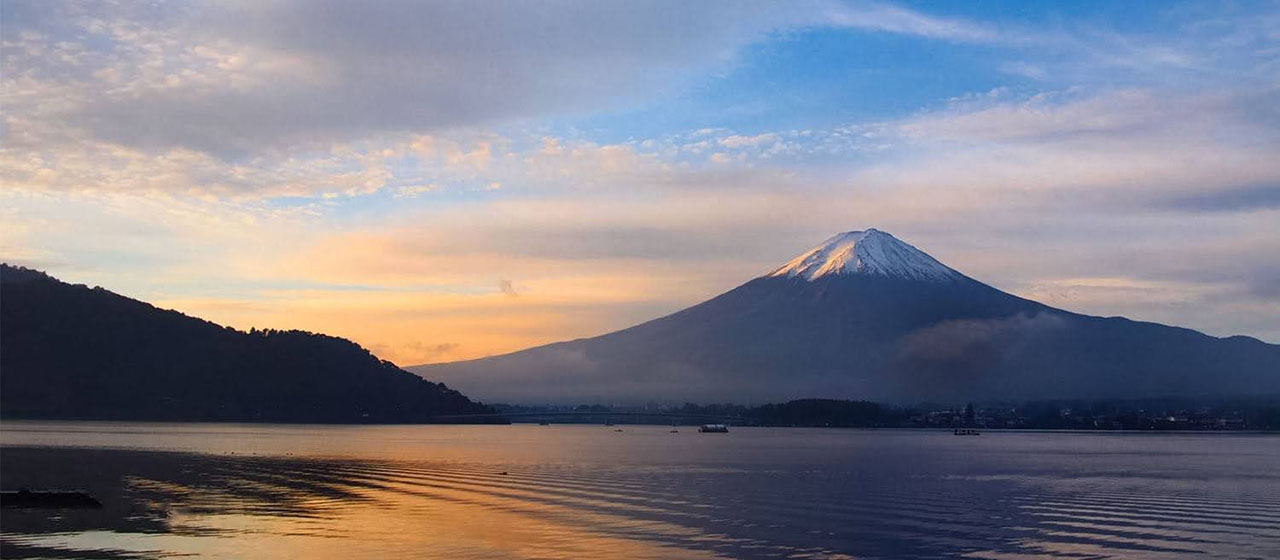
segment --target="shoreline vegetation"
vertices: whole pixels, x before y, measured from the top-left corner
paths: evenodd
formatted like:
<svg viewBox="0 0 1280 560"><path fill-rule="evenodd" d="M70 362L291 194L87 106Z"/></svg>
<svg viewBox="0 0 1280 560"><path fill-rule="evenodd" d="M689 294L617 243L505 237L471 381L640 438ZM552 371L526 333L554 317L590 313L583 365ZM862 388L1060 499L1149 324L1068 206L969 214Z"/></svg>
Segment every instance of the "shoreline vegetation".
<svg viewBox="0 0 1280 560"><path fill-rule="evenodd" d="M296 422L261 419L69 417L0 414L0 421L141 422L353 425L505 424L534 424L692 426L709 423L722 423L739 427L803 427L911 429L935 429L974 428L996 430L1059 431L1276 432L1280 432L1280 396L1214 400L1162 399L1081 401L1077 400L1039 401L1014 404L999 402L950 406L934 403L900 406L864 401L828 399L798 399L784 403L753 406L730 404L704 404L623 406L603 405L548 405L542 406L495 404L488 412L434 417L419 421L389 421L384 419L328 420Z"/></svg>
<svg viewBox="0 0 1280 560"><path fill-rule="evenodd" d="M714 421L738 426L950 429L963 427L991 429L1063 430L1190 431L1280 431L1280 395L1261 397L1210 399L1163 398L1122 400L1051 400L1017 403L1001 402L955 405L933 403L899 406L874 402L830 399L799 399L783 403L752 406L732 404L686 404L679 406L648 405L640 406L583 405L569 406L537 406L496 404L492 407L512 422L654 424L690 425Z"/></svg>

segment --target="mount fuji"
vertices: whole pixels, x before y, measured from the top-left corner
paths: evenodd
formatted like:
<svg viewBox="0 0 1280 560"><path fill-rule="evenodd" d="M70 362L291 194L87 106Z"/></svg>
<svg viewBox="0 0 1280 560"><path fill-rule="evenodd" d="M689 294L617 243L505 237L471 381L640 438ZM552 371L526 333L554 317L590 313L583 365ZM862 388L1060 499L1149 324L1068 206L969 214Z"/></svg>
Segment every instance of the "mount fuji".
<svg viewBox="0 0 1280 560"><path fill-rule="evenodd" d="M705 302L652 321L596 337L562 342L482 359L407 368L489 402L553 403L678 401L725 402L771 402L810 397L897 400L1120 398L1280 394L1280 346L1241 336L1218 338L1187 329L1115 317L1105 318L1071 313L1003 292L967 276L885 232L869 229L838 234L775 270Z"/></svg>

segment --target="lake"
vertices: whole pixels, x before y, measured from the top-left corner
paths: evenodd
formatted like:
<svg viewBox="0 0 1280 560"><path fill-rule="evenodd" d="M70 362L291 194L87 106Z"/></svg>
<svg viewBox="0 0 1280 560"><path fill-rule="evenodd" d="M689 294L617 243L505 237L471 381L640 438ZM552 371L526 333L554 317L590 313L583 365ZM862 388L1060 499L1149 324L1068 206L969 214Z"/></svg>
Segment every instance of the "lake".
<svg viewBox="0 0 1280 560"><path fill-rule="evenodd" d="M0 487L85 489L105 504L101 510L3 510L0 516L0 556L7 558L544 558L1010 558L1050 556L1068 558L1280 558L1280 436L1233 434L989 432L973 438L933 431L776 428L733 428L729 434L701 434L689 427L564 425L460 426L352 426L55 422L6 422L0 425Z"/></svg>

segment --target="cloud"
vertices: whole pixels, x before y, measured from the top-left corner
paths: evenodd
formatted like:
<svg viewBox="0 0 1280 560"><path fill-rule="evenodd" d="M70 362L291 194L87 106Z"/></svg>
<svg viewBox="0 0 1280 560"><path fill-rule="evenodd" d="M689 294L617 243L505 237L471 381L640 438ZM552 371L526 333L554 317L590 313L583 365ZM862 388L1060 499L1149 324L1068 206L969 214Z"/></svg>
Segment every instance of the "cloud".
<svg viewBox="0 0 1280 560"><path fill-rule="evenodd" d="M384 359L393 359L402 363L429 363L448 360L453 357L462 345L456 342L436 343L410 342L395 345L387 344L374 344L368 348L372 353Z"/></svg>
<svg viewBox="0 0 1280 560"><path fill-rule="evenodd" d="M1170 198L1164 202L1168 207L1192 212L1199 211L1249 211L1280 208L1280 185L1273 184L1269 185L1253 185L1234 188L1229 188L1214 192L1183 195Z"/></svg>
<svg viewBox="0 0 1280 560"><path fill-rule="evenodd" d="M186 303L183 310L246 326L298 327L344 334L412 361L421 340L458 341L450 360L615 329L690 305L764 272L837 231L872 226L887 229L976 278L1074 310L1183 324L1219 334L1249 333L1278 341L1275 271L1280 104L1274 13L1165 11L1163 33L1125 33L1065 24L1028 29L1001 22L938 17L882 3L706 4L672 3L319 3L123 4L8 2L3 5L0 152L0 255L145 298ZM759 46L817 30L843 29L973 45L993 71L1014 72L1033 79L919 107L913 114L772 130L767 118L742 131L713 119L682 129L605 140L556 120L565 115L607 115L698 93L699 84L732 70ZM505 296L493 278L519 278L519 298ZM360 322L339 318L360 311L340 301L369 305Z"/></svg>
<svg viewBox="0 0 1280 560"><path fill-rule="evenodd" d="M515 3L474 5L391 1L365 5L337 1L314 3L281 1L201 4L119 10L107 5L18 5L25 17L7 21L8 33L29 42L6 57L16 82L23 81L48 93L63 90L61 106L43 108L60 126L86 128L94 139L154 152L180 148L237 159L297 143L341 142L364 138L374 132L421 132L496 123L503 120L600 108L616 100L652 93L731 58L737 48L771 28L781 9L748 3L729 10L710 4Z"/></svg>
<svg viewBox="0 0 1280 560"><path fill-rule="evenodd" d="M119 6L105 3L6 2L6 106L29 115L10 124L10 130L45 128L76 129L91 139L152 154L182 149L236 161L265 153L363 140L375 133L435 133L460 128L486 127L516 120L596 111L675 92L698 76L732 64L741 49L776 32L811 27L837 27L955 40L989 40L996 33L962 20L931 17L900 7L876 3L797 2L785 5L763 2L726 4L661 1L629 3L573 2L475 4L393 1L361 4L332 0L309 2L283 0Z"/></svg>
<svg viewBox="0 0 1280 560"><path fill-rule="evenodd" d="M1039 340L1059 332L1067 327L1067 321L1055 314L1041 313L996 319L973 319L946 321L911 332L898 342L892 367L902 372L898 377L906 387L927 387L936 395L997 394L1004 387L993 386L1008 364L1020 363L1023 354Z"/></svg>
<svg viewBox="0 0 1280 560"><path fill-rule="evenodd" d="M499 290L508 296L513 297L517 297L521 294L513 287L512 281L507 279L499 279Z"/></svg>
<svg viewBox="0 0 1280 560"><path fill-rule="evenodd" d="M425 185L406 185L396 188L394 196L397 198L413 198L428 193L436 192L440 190L440 186L433 184Z"/></svg>
<svg viewBox="0 0 1280 560"><path fill-rule="evenodd" d="M1255 106L1280 101L1280 91L1217 92L1183 95L1151 90L1118 90L1092 94L1038 95L1030 99L966 104L884 125L880 133L894 157L856 171L852 180L881 192L891 192L918 205L952 213L989 207L997 196L998 204L1026 211L1075 208L1118 214L1140 212L1146 208L1190 207L1168 201L1220 200L1223 196L1240 201L1239 185L1266 185L1280 181L1280 168L1270 154L1280 148L1279 122L1256 118ZM1267 196L1266 190L1248 196Z"/></svg>
<svg viewBox="0 0 1280 560"><path fill-rule="evenodd" d="M898 6L883 3L857 2L847 4L832 2L826 5L824 21L836 26L873 31L911 35L935 39L983 43L1020 41L1024 38L984 25L960 19L935 17Z"/></svg>

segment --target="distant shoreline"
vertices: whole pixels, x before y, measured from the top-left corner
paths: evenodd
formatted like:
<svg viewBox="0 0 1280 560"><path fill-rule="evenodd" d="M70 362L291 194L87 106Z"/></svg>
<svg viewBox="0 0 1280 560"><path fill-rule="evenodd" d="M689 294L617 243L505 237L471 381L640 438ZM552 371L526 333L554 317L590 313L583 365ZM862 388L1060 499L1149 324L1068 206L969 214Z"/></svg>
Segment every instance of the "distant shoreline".
<svg viewBox="0 0 1280 560"><path fill-rule="evenodd" d="M483 412L437 414L399 421L394 416L372 415L353 422L350 417L331 419L306 415L296 418L193 415L75 416L9 414L0 416L0 421L201 423L297 425L471 425L523 423L542 424L694 426L711 423L740 426L846 428L950 429L1007 430L1170 432L1280 432L1280 395L1243 398L1159 398L1124 400L1058 400L1019 402L923 403L903 406L867 401L831 399L805 399L751 406L730 403L632 406L595 404L563 405L481 405Z"/></svg>
<svg viewBox="0 0 1280 560"><path fill-rule="evenodd" d="M453 427L502 426L541 427L607 427L602 424L579 422L552 423L548 426L533 422L483 423L307 423L208 421L195 420L185 421L119 420L93 419L56 419L0 418L0 432L5 431L6 426L16 424L42 424L153 425L201 425L295 427L389 427L394 426ZM1035 428L978 428L983 434L1024 433L1085 434L1175 434L1248 435L1280 435L1280 429L1202 430L1151 429L1147 430L1117 429ZM943 427L878 426L762 425L731 425L735 429L766 428L877 431L930 432L946 433L954 429ZM623 427L694 428L699 424L635 423L620 422L614 425ZM12 444L0 442L0 447L25 447L31 444Z"/></svg>

